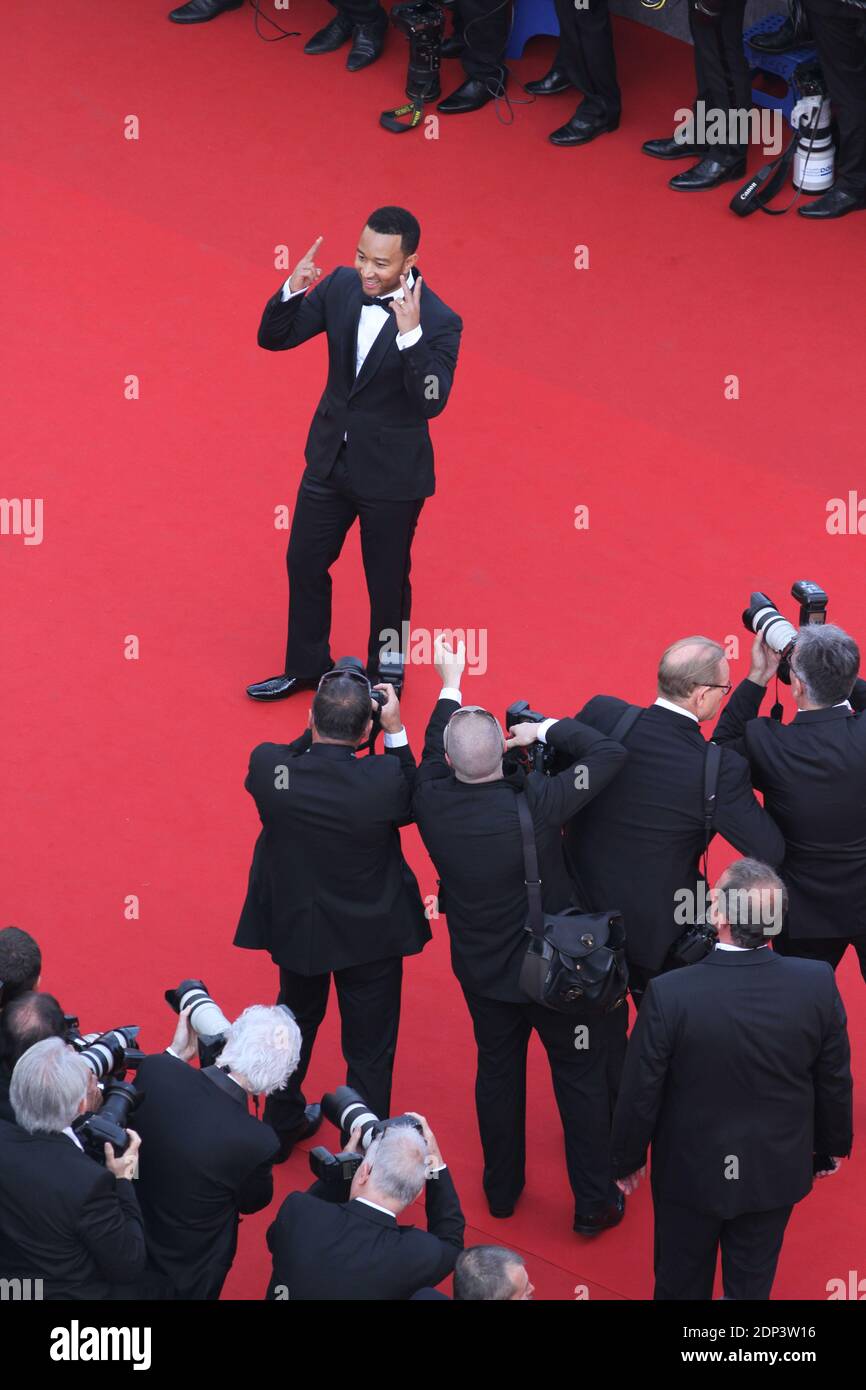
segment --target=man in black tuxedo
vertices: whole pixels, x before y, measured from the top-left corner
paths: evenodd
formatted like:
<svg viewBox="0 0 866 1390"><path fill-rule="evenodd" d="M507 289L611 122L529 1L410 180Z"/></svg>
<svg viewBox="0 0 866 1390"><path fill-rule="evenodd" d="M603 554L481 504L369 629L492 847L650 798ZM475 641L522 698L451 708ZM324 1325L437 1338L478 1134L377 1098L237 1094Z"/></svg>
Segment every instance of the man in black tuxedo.
<svg viewBox="0 0 866 1390"><path fill-rule="evenodd" d="M462 330L461 320L425 285L416 264L420 228L415 218L402 208L384 207L372 213L361 235L353 269L341 266L323 279L314 259L322 240L320 236L264 310L258 345L273 352L294 348L320 333L327 334L329 355L328 381L312 421L306 447L307 466L299 488L287 554L290 591L288 639L283 674L249 686L246 693L258 700L282 699L303 688L315 689L320 675L330 667L331 570L355 519L359 518L363 560L371 608L367 668L372 680L389 679L400 690L403 678L403 637L409 624L411 543L424 500L435 492L434 463L428 421L442 413L449 399Z"/></svg>
<svg viewBox="0 0 866 1390"><path fill-rule="evenodd" d="M285 1091L268 1098L264 1117L281 1135L281 1159L320 1122L318 1106L306 1107L301 1088L319 1027L325 1015L332 973L338 994L347 1080L382 1118L389 1114L392 1072L399 1024L403 957L420 952L431 934L416 880L403 857L398 828L409 821L415 767L393 686L380 687L389 697L380 714L386 747L384 754L356 757L356 748L367 741L371 727L371 691L365 676L339 667L324 677L314 699L307 733L288 745L262 744L252 751L246 789L254 797L263 827L254 851L248 891L235 938L236 946L268 950L280 970L279 1002L291 1008L304 1038L300 1062Z"/></svg>
<svg viewBox="0 0 866 1390"><path fill-rule="evenodd" d="M570 86L583 93L583 98L570 120L552 132L548 139L557 146L574 146L588 143L600 135L618 129L621 112L621 95L618 83L611 21L608 0L585 0L578 6L571 0L554 0L560 28L560 45L554 72L558 69L563 75L565 87ZM529 85L527 90L541 87L543 92L546 78L539 83Z"/></svg>
<svg viewBox="0 0 866 1390"><path fill-rule="evenodd" d="M184 1064L196 1053L196 1040L188 1025L188 1009L181 1014L171 1047L164 1053L146 1057L139 1067L135 1083L144 1094L134 1116L143 1141L138 1190L151 1262L171 1285L174 1297L186 1300L217 1300L235 1256L240 1215L255 1213L270 1204L273 1193L272 1167L279 1149L276 1132L249 1113L249 1096L270 1095L285 1085L300 1056L300 1032L287 1009L252 1005L233 1023L217 1063L201 1070Z"/></svg>
<svg viewBox="0 0 866 1390"><path fill-rule="evenodd" d="M105 1168L85 1153L71 1125L78 1115L99 1107L99 1095L93 1072L68 1044L55 1037L36 1042L16 1063L9 1093L16 1124L0 1121L0 1278L42 1279L45 1300L96 1300L137 1296L137 1281L144 1279L146 1260L145 1236L133 1182L140 1146L139 1136L130 1130L130 1143L119 1158L110 1144L105 1144Z"/></svg>
<svg viewBox="0 0 866 1390"><path fill-rule="evenodd" d="M307 1193L293 1192L285 1199L266 1239L273 1258L273 1273L266 1296L269 1300L312 1301L359 1301L408 1300L421 1289L437 1285L452 1271L463 1245L464 1219L454 1185L431 1129L423 1115L412 1114L423 1132L410 1125L392 1125L372 1141L352 1180L347 1201L335 1200L327 1185L318 1181ZM398 1216L425 1191L427 1231L398 1224ZM356 1130L345 1152L358 1151L358 1134Z"/></svg>
<svg viewBox="0 0 866 1390"><path fill-rule="evenodd" d="M623 1004L604 1017L559 1014L530 1000L520 986L520 972L527 945L528 896L517 796L525 795L535 829L544 910L562 911L573 896L562 853L562 825L596 798L621 769L627 756L621 745L578 722L566 719L516 725L506 745L497 720L490 712L462 706L459 685L464 663L462 644L456 655L442 642L437 667L444 685L429 723L413 801L414 817L442 883L438 906L447 916L453 967L472 1017L478 1052L476 1104L485 1162L483 1184L492 1215L511 1216L525 1182L526 1055L530 1036L535 1029L547 1053L565 1138L566 1160L575 1203L574 1230L590 1235L618 1223L625 1208L611 1180L608 1149L611 1114L610 1079L624 1042L627 1010ZM570 765L555 778L519 770L503 774L505 748L526 748L538 738L561 750Z"/></svg>
<svg viewBox="0 0 866 1390"><path fill-rule="evenodd" d="M699 862L705 846L704 783L707 747L699 725L716 717L724 694L730 690L728 665L722 646L704 637L688 637L672 644L662 656L658 673L658 698L622 736L630 756L622 773L594 802L592 814L566 829L566 853L580 901L591 911L617 907L624 915L631 990L637 1004L647 980L667 967L670 950L687 925L685 891L692 892L696 909L707 893ZM782 834L754 797L747 763L730 749L724 749L720 761L713 827L740 852L777 865L785 852ZM622 699L596 695L577 713L578 720L610 735L629 707Z"/></svg>
<svg viewBox="0 0 866 1390"><path fill-rule="evenodd" d="M669 186L677 191L704 191L745 176L747 147L743 142L739 122L725 130L726 140L716 144L702 144L698 139L703 125L701 114L709 121L713 112L746 112L753 106L750 70L743 44L743 31L746 0L701 0L700 10L695 0L688 0L689 25L693 41L697 91L693 110L699 117L690 139L681 140L675 136L647 140L642 147L645 154L661 159L698 158L694 166L670 179ZM707 13L711 8L718 11L714 17Z"/></svg>
<svg viewBox="0 0 866 1390"><path fill-rule="evenodd" d="M863 8L846 0L805 0L805 10L813 33L839 133L834 185L818 198L807 200L798 207L799 215L810 218L825 219L836 218L866 207L866 15Z"/></svg>
<svg viewBox="0 0 866 1390"><path fill-rule="evenodd" d="M614 1123L612 1145L614 1170L623 1192L632 1193L644 1174L648 1147L652 1145L652 1185L655 1220L655 1298L661 1300L711 1300L717 1256L720 1249L726 1299L768 1299L791 1208L811 1190L813 1177L834 1173L852 1144L852 1081L845 1011L827 964L781 957L767 943L785 889L770 867L745 859L725 870L714 891L713 914L718 934L718 946L694 966L651 981L629 1043Z"/></svg>
<svg viewBox="0 0 866 1390"><path fill-rule="evenodd" d="M775 946L781 952L828 961L835 969L849 944L857 950L862 974L866 977L866 715L866 681L858 679L859 651L855 641L835 625L801 627L790 661L791 691L799 712L788 726L758 714L768 683L778 669L779 655L766 646L760 634L754 641L750 674L735 690L719 721L715 741L738 750L748 759L753 785L763 793L765 804L785 839L785 854L780 870L791 898L787 923Z"/></svg>

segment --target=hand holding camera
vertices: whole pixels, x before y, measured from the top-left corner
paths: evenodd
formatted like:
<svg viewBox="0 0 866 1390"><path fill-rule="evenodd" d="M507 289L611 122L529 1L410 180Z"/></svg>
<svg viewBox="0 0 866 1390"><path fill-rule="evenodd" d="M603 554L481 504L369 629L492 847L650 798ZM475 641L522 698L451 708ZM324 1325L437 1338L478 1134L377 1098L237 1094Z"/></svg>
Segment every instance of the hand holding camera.
<svg viewBox="0 0 866 1390"><path fill-rule="evenodd" d="M136 1176L138 1165L138 1156L141 1144L140 1136L133 1130L127 1128L128 1143L123 1153L117 1154L112 1144L108 1142L104 1143L105 1166L119 1180L133 1180Z"/></svg>
<svg viewBox="0 0 866 1390"><path fill-rule="evenodd" d="M385 733L394 734L399 733L403 728L399 701L393 685L386 683L382 683L374 686L371 695L374 715L378 712L381 728ZM384 704L373 698L378 694L384 697Z"/></svg>
<svg viewBox="0 0 866 1390"><path fill-rule="evenodd" d="M751 651L751 667L748 678L753 683L766 687L769 682L778 671L782 656L781 652L775 651L768 646L763 632L759 632L755 638Z"/></svg>

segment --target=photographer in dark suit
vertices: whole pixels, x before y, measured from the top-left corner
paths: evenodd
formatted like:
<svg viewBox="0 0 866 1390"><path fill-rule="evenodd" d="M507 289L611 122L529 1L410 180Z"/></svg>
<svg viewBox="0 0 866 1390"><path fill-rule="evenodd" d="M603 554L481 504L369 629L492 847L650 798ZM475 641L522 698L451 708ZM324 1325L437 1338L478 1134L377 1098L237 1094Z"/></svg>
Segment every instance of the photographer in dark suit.
<svg viewBox="0 0 866 1390"><path fill-rule="evenodd" d="M12 1073L20 1057L37 1042L50 1037L64 1037L66 1028L65 1016L59 1002L50 994L30 992L18 995L0 1011L0 1119L14 1123L14 1115L9 1097Z"/></svg>
<svg viewBox="0 0 866 1390"><path fill-rule="evenodd" d="M647 980L671 964L668 953L685 928L676 909L684 889L694 893L698 901L705 886L699 863L705 845L704 792L707 747L699 725L716 717L724 694L730 690L728 665L722 646L704 637L689 637L672 644L661 657L658 674L658 697L622 737L630 756L622 774L595 801L592 814L566 829L566 855L581 899L592 911L617 906L624 915L631 990L637 1004ZM730 749L722 750L712 827L740 851L775 865L783 859L784 843L780 831L754 798L747 763ZM626 702L609 696L595 696L576 716L581 721L610 735L628 708Z"/></svg>
<svg viewBox="0 0 866 1390"><path fill-rule="evenodd" d="M411 617L411 543L424 500L435 492L434 459L428 422L442 413L450 396L462 329L461 320L424 284L417 265L420 224L406 209L385 206L371 214L358 242L354 268L340 267L323 278L314 258L323 239L319 237L265 308L258 334L259 345L272 352L292 349L323 332L327 336L329 360L327 385L312 420L306 447L306 469L298 491L287 555L290 589L288 638L284 674L248 686L247 694L258 700L282 699L301 689L314 689L321 674L330 667L331 569L355 520L359 519L363 562L371 606L367 667L372 680L389 679L399 687L403 677L403 626ZM380 673L384 650L389 673Z"/></svg>
<svg viewBox="0 0 866 1390"><path fill-rule="evenodd" d="M493 1216L511 1216L525 1182L526 1055L530 1036L535 1029L547 1053L565 1138L567 1168L575 1202L574 1230L591 1235L621 1220L624 1205L610 1179L608 1146L611 1111L609 1072L624 1040L627 1009L622 1005L603 1018L558 1013L530 1000L520 986L520 970L527 946L528 899L517 795L525 795L535 831L544 910L562 911L573 897L562 854L562 825L596 798L621 769L627 755L621 745L578 722L567 719L517 725L506 744L498 721L488 711L462 706L459 685L464 663L463 646L456 655L442 642L436 666L444 685L429 723L413 801L415 820L441 880L440 910L447 916L453 967L472 1017L478 1052L476 1103L485 1163L483 1185ZM569 759L569 768L555 777L519 770L503 774L505 748L527 748L537 739L548 742Z"/></svg>
<svg viewBox="0 0 866 1390"><path fill-rule="evenodd" d="M431 935L416 881L402 854L399 827L411 819L411 793L415 767L392 686L378 687L389 696L380 713L386 747L385 754L356 757L356 748L368 740L371 729L371 687L363 673L338 667L322 679L312 705L309 731L290 745L263 744L252 751L246 789L255 799L263 827L255 848L247 896L234 941L237 946L268 950L281 971L279 1001L292 1009L303 1038L300 1063L285 1092L268 1100L264 1117L280 1133L282 1158L319 1123L318 1107L305 1108L302 1086L318 1029L325 1015L332 973L339 1001L348 1084L360 1092L378 1115L388 1116L400 1011L403 957L420 952Z"/></svg>
<svg viewBox="0 0 866 1390"><path fill-rule="evenodd" d="M307 1193L293 1192L285 1199L266 1239L273 1256L273 1275L266 1295L268 1299L298 1301L353 1301L408 1300L421 1289L439 1284L452 1270L463 1245L464 1219L452 1180L426 1119L413 1113L423 1133L408 1125L391 1125L371 1143L352 1180L347 1202L327 1200L325 1185L317 1182ZM398 1218L425 1191L427 1232L398 1224ZM358 1151L358 1134L356 1130L345 1152Z"/></svg>
<svg viewBox="0 0 866 1390"><path fill-rule="evenodd" d="M276 1133L249 1113L249 1096L269 1095L285 1086L300 1056L300 1032L287 1009L252 1005L233 1023L215 1065L200 1070L183 1064L197 1051L185 1010L180 1017L170 1052L147 1057L139 1066L136 1084L145 1094L134 1115L144 1143L138 1189L151 1262L171 1284L176 1299L217 1300L236 1253L239 1217L266 1208L273 1195L272 1166L279 1150Z"/></svg>
<svg viewBox="0 0 866 1390"><path fill-rule="evenodd" d="M130 1144L121 1157L106 1143L104 1168L85 1153L71 1126L77 1116L100 1106L94 1073L72 1047L57 1037L39 1041L25 1051L14 1068L9 1095L16 1123L0 1122L0 1278L41 1278L46 1300L96 1300L134 1296L135 1282L144 1275L146 1262L145 1237L133 1183L140 1145L139 1135L130 1130Z"/></svg>
<svg viewBox="0 0 866 1390"><path fill-rule="evenodd" d="M811 1190L813 1179L834 1173L852 1143L852 1083L845 1011L827 964L778 956L767 944L784 909L784 886L769 866L742 859L722 873L713 895L713 916L718 933L717 948L691 969L672 972L651 982L629 1043L614 1123L612 1145L614 1169L623 1192L632 1193L644 1172L648 1147L652 1145L652 1184L655 1220L656 1300L710 1300L719 1249L726 1299L769 1299L785 1229L793 1206Z"/></svg>
<svg viewBox="0 0 866 1390"><path fill-rule="evenodd" d="M765 805L784 836L785 852L780 871L791 898L787 926L774 946L780 952L828 961L835 969L849 944L857 950L862 974L866 977L866 716L866 682L858 678L859 650L853 639L835 625L801 626L790 660L791 691L799 712L787 726L758 714L767 685L779 667L779 655L766 646L760 634L753 643L751 674L735 690L717 725L715 740L746 755L754 786L763 793Z"/></svg>

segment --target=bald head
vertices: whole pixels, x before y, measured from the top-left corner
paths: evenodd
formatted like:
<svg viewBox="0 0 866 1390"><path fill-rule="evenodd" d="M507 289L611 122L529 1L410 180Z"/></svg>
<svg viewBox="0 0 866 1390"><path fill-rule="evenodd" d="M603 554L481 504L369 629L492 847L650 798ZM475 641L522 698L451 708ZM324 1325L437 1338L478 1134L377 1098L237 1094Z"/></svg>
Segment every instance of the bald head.
<svg viewBox="0 0 866 1390"><path fill-rule="evenodd" d="M504 737L498 722L490 713L478 711L462 712L458 711L451 719L446 729L445 750L458 780L467 782L488 781L502 776L502 761L504 750Z"/></svg>
<svg viewBox="0 0 866 1390"><path fill-rule="evenodd" d="M668 647L661 657L658 673L658 695L670 700L685 701L692 694L696 687L709 684L724 684L722 677L722 664L725 660L724 648L718 643L701 635L682 639Z"/></svg>

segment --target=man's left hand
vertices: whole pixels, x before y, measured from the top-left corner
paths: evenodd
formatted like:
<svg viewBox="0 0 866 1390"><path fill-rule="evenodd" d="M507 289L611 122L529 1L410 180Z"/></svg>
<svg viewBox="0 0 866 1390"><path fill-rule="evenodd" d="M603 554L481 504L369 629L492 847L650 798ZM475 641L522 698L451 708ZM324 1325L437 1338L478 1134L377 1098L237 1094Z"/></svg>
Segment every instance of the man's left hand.
<svg viewBox="0 0 866 1390"><path fill-rule="evenodd" d="M383 732L391 734L399 733L403 728L399 701L393 685L386 683L375 685L374 689L387 694L387 702L381 706L380 721Z"/></svg>
<svg viewBox="0 0 866 1390"><path fill-rule="evenodd" d="M186 1062L190 1061L197 1052L197 1037L189 1025L189 1019L191 1012L191 1007L181 1011L171 1046L178 1058Z"/></svg>
<svg viewBox="0 0 866 1390"><path fill-rule="evenodd" d="M646 1175L646 1164L642 1168L624 1178L615 1180L617 1187L627 1196L632 1195L637 1189L641 1181Z"/></svg>
<svg viewBox="0 0 866 1390"><path fill-rule="evenodd" d="M394 313L400 334L407 334L420 325L420 298L422 283L420 275L416 277L411 288L407 287L406 276L400 275L400 281L403 292L403 298L391 298L390 307Z"/></svg>
<svg viewBox="0 0 866 1390"><path fill-rule="evenodd" d="M515 748L528 747L537 741L539 724L532 721L526 721L517 724L507 730L506 743L506 750Z"/></svg>

